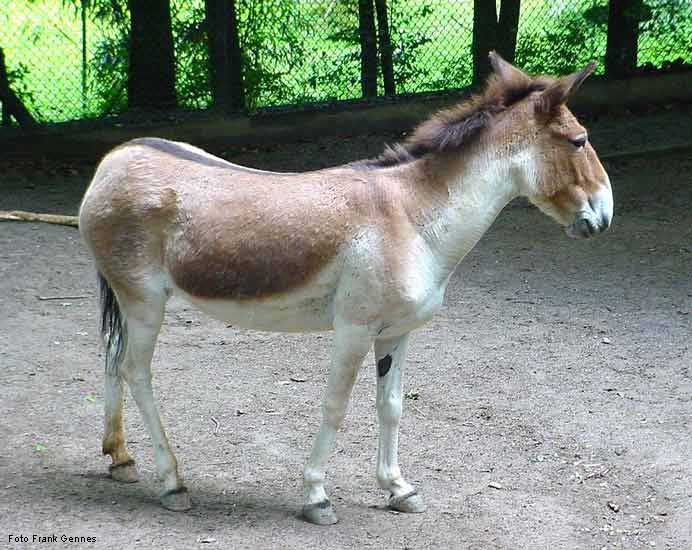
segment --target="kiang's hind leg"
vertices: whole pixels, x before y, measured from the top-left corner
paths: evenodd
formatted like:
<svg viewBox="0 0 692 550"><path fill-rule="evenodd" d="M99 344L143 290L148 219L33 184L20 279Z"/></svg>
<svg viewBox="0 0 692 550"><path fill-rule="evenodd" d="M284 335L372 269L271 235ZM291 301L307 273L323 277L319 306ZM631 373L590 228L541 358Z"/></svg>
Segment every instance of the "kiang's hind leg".
<svg viewBox="0 0 692 550"><path fill-rule="evenodd" d="M111 477L117 481L129 483L136 482L138 478L135 462L130 455L126 446L125 436L123 426L123 380L119 369L107 369L105 375L105 422L102 446L103 454L111 455L112 463L109 468Z"/></svg>
<svg viewBox="0 0 692 550"><path fill-rule="evenodd" d="M188 510L191 506L190 497L179 473L177 461L172 451L154 400L152 387L151 362L157 338L163 319L167 294L163 288L154 290L148 288L141 299L126 299L119 301L127 326L127 341L126 356L121 367L123 376L127 382L150 435L153 447L158 474L163 482L164 488L161 498L162 506L175 511Z"/></svg>

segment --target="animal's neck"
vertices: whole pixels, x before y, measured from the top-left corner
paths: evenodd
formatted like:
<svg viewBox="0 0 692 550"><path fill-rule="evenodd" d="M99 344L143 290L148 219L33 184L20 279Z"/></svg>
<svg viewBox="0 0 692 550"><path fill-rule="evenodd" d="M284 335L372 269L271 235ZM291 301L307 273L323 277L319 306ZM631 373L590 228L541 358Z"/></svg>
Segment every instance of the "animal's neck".
<svg viewBox="0 0 692 550"><path fill-rule="evenodd" d="M439 203L421 226L421 233L435 259L438 280L442 283L447 280L461 260L473 248L490 226L504 207L519 194L513 176L510 161L491 149L479 148L469 153L461 161L450 160L430 172L436 172L440 181L448 191L444 200Z"/></svg>

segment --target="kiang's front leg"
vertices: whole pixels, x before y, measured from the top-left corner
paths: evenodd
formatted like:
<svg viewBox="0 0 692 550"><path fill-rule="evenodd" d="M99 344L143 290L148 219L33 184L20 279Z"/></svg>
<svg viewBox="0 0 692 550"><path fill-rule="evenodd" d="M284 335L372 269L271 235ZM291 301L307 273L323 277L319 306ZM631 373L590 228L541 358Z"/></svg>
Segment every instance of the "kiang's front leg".
<svg viewBox="0 0 692 550"><path fill-rule="evenodd" d="M366 326L356 325L341 322L335 324L333 356L328 378L328 384L322 407L322 422L309 459L304 470L304 498L303 515L308 522L323 525L337 523L337 518L324 487L325 473L323 469L334 444L337 432L343 421L353 386L359 369L372 344L372 340Z"/></svg>
<svg viewBox="0 0 692 550"><path fill-rule="evenodd" d="M377 396L376 401L379 426L379 439L377 459L377 477L379 485L390 493L388 504L390 508L403 512L416 513L425 511L425 505L422 498L410 484L402 477L398 462L398 437L399 425L402 412L402 374L409 338L409 333L392 339L379 339L375 341L375 356L377 367Z"/></svg>

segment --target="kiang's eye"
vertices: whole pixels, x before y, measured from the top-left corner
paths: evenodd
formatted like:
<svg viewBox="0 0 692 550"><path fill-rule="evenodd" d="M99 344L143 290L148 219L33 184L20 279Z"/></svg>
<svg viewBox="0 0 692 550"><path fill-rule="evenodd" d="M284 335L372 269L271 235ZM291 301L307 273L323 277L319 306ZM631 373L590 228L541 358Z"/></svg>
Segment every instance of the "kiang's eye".
<svg viewBox="0 0 692 550"><path fill-rule="evenodd" d="M578 148L583 148L587 141L587 136L586 134L582 134L573 138L567 140L573 145Z"/></svg>

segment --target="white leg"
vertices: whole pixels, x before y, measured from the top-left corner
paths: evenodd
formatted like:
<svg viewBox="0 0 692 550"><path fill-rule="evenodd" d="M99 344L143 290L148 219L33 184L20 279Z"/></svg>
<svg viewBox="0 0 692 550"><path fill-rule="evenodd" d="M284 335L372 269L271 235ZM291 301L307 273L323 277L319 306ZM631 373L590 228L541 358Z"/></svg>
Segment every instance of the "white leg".
<svg viewBox="0 0 692 550"><path fill-rule="evenodd" d="M152 389L150 365L164 313L165 297L155 303L121 304L126 314L127 330L127 347L126 356L121 367L122 373L128 384L150 435L154 449L156 466L159 476L163 480L164 490L161 499L163 506L171 510L180 511L189 509L191 505L189 496L178 471L177 461L171 449L155 403Z"/></svg>
<svg viewBox="0 0 692 550"><path fill-rule="evenodd" d="M404 512L424 512L425 506L422 499L411 485L402 477L398 462L398 437L399 425L402 412L402 372L405 361L409 334L397 338L384 340L375 340L375 357L377 365L377 411L380 432L377 459L377 477L380 487L390 492L389 507Z"/></svg>
<svg viewBox="0 0 692 550"><path fill-rule="evenodd" d="M335 328L333 353L326 392L324 396L322 410L322 422L309 459L304 470L304 498L303 515L308 521L318 524L336 524L337 518L324 488L325 471L324 467L335 440L337 431L343 422L351 392L361 365L371 346L372 342L366 327L338 324Z"/></svg>

